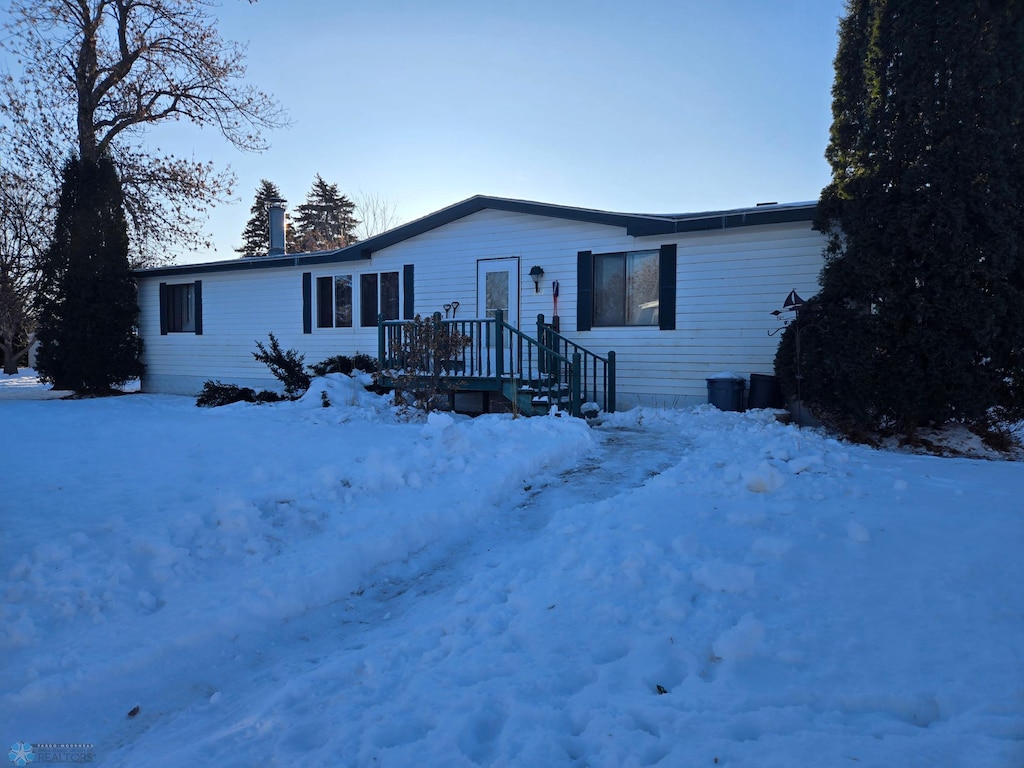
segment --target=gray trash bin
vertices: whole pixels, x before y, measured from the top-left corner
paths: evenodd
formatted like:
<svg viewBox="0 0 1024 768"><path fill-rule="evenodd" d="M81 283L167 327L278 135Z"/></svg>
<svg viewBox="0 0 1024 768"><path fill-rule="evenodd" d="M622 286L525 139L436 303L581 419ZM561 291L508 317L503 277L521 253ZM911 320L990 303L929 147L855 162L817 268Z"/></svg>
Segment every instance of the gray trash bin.
<svg viewBox="0 0 1024 768"><path fill-rule="evenodd" d="M708 402L723 411L743 411L743 399L745 388L745 380L740 377L732 377L718 376L706 379L708 392Z"/></svg>

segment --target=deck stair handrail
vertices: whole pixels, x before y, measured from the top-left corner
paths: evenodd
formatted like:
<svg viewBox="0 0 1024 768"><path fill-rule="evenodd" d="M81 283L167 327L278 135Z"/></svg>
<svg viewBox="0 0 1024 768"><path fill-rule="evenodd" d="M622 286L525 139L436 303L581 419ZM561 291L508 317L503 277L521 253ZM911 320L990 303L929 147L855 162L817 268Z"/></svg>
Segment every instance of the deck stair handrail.
<svg viewBox="0 0 1024 768"><path fill-rule="evenodd" d="M578 354L566 357L537 339L532 338L504 320L504 312L499 309L494 311L494 322L498 337L498 347L510 350L510 358L506 362L504 354L496 355L495 360L501 368L497 373L498 378L509 380L510 393L518 398L525 392L536 405L566 405L570 415L578 417L582 415L583 395L580 376L581 364Z"/></svg>
<svg viewBox="0 0 1024 768"><path fill-rule="evenodd" d="M543 315L538 316L538 338L533 338L507 322L503 310L495 310L492 317L460 320L443 318L437 312L429 319L435 330L459 335L467 341L464 346L440 359L422 352L414 360L407 356L409 333L415 333L416 322L408 320L378 320L378 361L380 370L414 376L431 377L448 383L452 390L474 388L474 383L490 381L512 401L536 411L551 405L564 407L574 416L581 416L586 402L599 403L608 412L615 408L615 357L613 351L606 357L594 354L563 336L552 326L544 323Z"/></svg>
<svg viewBox="0 0 1024 768"><path fill-rule="evenodd" d="M583 347L561 334L555 324L546 323L543 313L537 315L537 338L543 346L554 349L558 352L558 358L551 358L548 369L558 364L558 359L563 360L577 354L581 360L580 372L582 395L586 402L598 403L606 412L614 412L616 403L616 355L614 351L609 351L606 356L599 355Z"/></svg>

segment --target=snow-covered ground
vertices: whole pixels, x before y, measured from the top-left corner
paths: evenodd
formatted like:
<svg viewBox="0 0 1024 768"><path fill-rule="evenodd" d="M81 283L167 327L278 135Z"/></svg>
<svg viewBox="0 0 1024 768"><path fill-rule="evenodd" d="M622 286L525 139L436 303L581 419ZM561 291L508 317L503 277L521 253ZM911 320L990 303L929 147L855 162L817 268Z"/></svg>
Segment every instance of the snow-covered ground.
<svg viewBox="0 0 1024 768"><path fill-rule="evenodd" d="M301 402L198 410L188 398L142 395L75 401L0 400L4 436L0 456L0 721L7 743L92 743L95 764L110 766L251 765L382 766L1024 766L1024 463L914 456L842 444L817 432L778 424L768 412L633 410L592 427L574 419L432 416L428 422L405 422L383 401L338 375L320 380Z"/></svg>

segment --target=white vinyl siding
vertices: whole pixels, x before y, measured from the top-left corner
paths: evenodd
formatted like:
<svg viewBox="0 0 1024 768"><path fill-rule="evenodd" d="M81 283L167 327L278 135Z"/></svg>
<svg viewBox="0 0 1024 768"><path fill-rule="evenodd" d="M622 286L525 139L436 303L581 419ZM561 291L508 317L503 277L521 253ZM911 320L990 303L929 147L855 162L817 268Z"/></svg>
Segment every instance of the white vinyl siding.
<svg viewBox="0 0 1024 768"><path fill-rule="evenodd" d="M156 297L158 278L140 278L147 391L196 392L208 378L252 386L271 387L277 384L264 367L251 359L255 341L273 331L285 349L295 347L311 364L335 354L377 353L376 327L316 328L316 307L312 334L303 334L302 272L312 272L314 303L317 277L351 274L357 304L360 274L401 273L404 265L415 265L414 312L426 316L458 301L457 319L476 315L477 263L483 259L519 257L521 293L518 326L532 337L539 312L549 321L553 313L552 281L559 281L558 311L562 332L595 353L616 350L620 409L639 403L676 406L707 402L706 377L720 371L771 373L779 335L769 336L779 325L771 314L794 288L805 298L816 294L824 238L806 222L768 225L643 238L628 236L623 228L486 209L372 254L370 261L318 266L202 274L204 295L204 336L160 336ZM577 252L601 253L654 251L671 242L677 245L675 330L660 330L658 326L599 327L576 333ZM545 270L537 293L528 273L534 265Z"/></svg>

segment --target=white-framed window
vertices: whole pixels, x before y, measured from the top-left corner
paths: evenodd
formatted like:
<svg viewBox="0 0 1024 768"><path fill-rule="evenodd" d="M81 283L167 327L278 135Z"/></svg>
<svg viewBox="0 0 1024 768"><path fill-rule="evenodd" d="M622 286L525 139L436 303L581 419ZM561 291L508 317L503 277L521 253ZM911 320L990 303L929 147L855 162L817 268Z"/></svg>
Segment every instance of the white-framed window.
<svg viewBox="0 0 1024 768"><path fill-rule="evenodd" d="M360 326L365 327L377 326L378 314L383 315L384 320L397 320L400 316L400 273L396 271L375 273L364 273L359 276L359 282Z"/></svg>
<svg viewBox="0 0 1024 768"><path fill-rule="evenodd" d="M317 305L316 324L318 328L336 328L352 327L353 321L353 274L342 274L316 277L316 295Z"/></svg>
<svg viewBox="0 0 1024 768"><path fill-rule="evenodd" d="M635 326L659 326L659 270L660 264L658 251L639 251L593 255L593 327Z"/></svg>
<svg viewBox="0 0 1024 768"><path fill-rule="evenodd" d="M173 333L188 333L198 335L202 335L202 281L196 281L184 283L160 283L159 290L160 329L162 335Z"/></svg>

